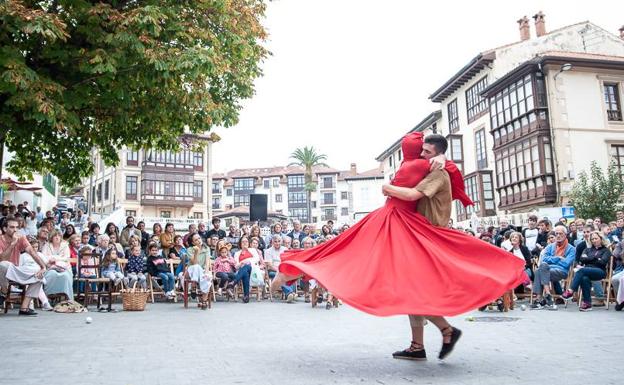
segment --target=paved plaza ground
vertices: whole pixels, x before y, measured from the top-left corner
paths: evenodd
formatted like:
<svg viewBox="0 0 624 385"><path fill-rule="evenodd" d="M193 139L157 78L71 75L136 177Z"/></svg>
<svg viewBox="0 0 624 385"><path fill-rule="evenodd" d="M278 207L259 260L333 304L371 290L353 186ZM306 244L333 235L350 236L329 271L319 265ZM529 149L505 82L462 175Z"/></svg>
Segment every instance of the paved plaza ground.
<svg viewBox="0 0 624 385"><path fill-rule="evenodd" d="M67 314L45 313L35 318L19 318L14 311L0 317L2 332L1 384L298 384L526 384L568 385L579 384L614 384L621 379L620 365L622 357L621 343L624 339L624 314L596 307L592 313L579 313L574 303L570 308L551 311L476 312L453 318L453 323L464 331L464 336L451 356L443 364L436 359L441 339L433 326L427 326L425 342L430 360L426 362L399 361L391 358L391 353L409 343L407 317L378 318L362 313L346 306L328 311L323 308L312 309L309 304L259 303L216 303L211 310L184 309L181 303L149 304L145 312L89 313L94 323L85 324L86 314ZM481 322L485 316L519 318L512 322Z"/></svg>

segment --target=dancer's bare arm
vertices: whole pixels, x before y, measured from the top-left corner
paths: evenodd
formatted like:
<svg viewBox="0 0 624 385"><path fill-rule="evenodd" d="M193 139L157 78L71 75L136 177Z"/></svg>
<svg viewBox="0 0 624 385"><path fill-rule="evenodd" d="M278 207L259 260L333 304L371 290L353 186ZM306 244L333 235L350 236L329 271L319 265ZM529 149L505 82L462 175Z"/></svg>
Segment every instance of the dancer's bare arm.
<svg viewBox="0 0 624 385"><path fill-rule="evenodd" d="M414 188L401 187L388 184L383 184L382 191L385 196L395 197L396 198L407 201L415 201L421 199L425 195L417 190L415 186Z"/></svg>
<svg viewBox="0 0 624 385"><path fill-rule="evenodd" d="M441 170L445 168L447 159L445 155L441 154L434 157L429 160L430 166L430 171L439 170Z"/></svg>
<svg viewBox="0 0 624 385"><path fill-rule="evenodd" d="M416 186L412 188L402 187L387 184L383 185L382 190L384 195L393 197L407 201L416 201L426 196L431 197L435 195L444 182L444 170L434 170L429 174Z"/></svg>

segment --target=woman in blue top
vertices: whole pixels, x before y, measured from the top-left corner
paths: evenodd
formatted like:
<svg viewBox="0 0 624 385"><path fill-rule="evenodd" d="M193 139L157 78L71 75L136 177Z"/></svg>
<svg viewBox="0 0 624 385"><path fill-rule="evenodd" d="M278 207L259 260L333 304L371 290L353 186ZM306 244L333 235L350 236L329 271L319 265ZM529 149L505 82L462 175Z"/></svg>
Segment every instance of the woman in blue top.
<svg viewBox="0 0 624 385"><path fill-rule="evenodd" d="M579 263L580 269L577 269L570 287L562 294L562 298L568 300L572 298L574 292L581 288L582 296L582 302L579 308L580 311L592 311L591 296L591 291L592 281L598 281L606 278L606 270L612 254L599 231L593 231L590 235L591 246L586 248L580 257Z"/></svg>

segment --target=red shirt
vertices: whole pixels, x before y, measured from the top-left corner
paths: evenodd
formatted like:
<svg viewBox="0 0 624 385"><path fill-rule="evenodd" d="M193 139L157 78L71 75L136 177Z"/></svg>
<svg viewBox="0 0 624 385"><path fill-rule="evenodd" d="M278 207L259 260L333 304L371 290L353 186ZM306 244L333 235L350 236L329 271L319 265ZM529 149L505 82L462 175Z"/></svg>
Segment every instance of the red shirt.
<svg viewBox="0 0 624 385"><path fill-rule="evenodd" d="M248 249L244 249L246 250L242 250L239 256L239 263L246 259L252 258L253 256L249 251Z"/></svg>
<svg viewBox="0 0 624 385"><path fill-rule="evenodd" d="M17 266L19 265L19 258L20 254L26 250L26 248L30 245L25 236L19 236L18 240L11 253L8 260L13 264ZM9 246L11 241L7 241L5 235L0 235L0 253L3 253Z"/></svg>

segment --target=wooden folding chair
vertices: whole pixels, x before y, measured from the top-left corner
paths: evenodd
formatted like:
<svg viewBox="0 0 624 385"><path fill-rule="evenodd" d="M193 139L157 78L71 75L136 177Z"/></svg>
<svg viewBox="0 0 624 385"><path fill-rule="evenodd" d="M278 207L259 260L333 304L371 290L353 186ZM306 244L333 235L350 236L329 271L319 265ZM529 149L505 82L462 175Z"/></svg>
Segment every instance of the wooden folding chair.
<svg viewBox="0 0 624 385"><path fill-rule="evenodd" d="M102 302L102 297L106 295L108 302L108 306L107 310L111 312L112 308L114 286L110 279L101 277L101 270L100 266L101 258L101 254L92 252L84 255L89 255L95 259L95 264L91 265L89 264L83 265L80 257L77 262L77 274L78 276L77 281L84 284L84 293L83 306L88 309L91 297L97 297L97 305L100 309ZM80 277L80 272L84 269L93 269L95 272L95 278ZM92 285L95 285L96 289L95 291L90 290Z"/></svg>
<svg viewBox="0 0 624 385"><path fill-rule="evenodd" d="M616 304L615 294L613 299L611 296L612 286L612 280L614 260L614 256L612 254L607 265L606 277L600 281L603 289L603 291L606 295L605 302L605 309L609 311L609 305L612 299ZM581 289L580 286L576 293L578 297L577 306L580 307L581 301ZM592 292L591 299L599 298L593 295L593 289ZM592 289L593 287L593 281L592 282Z"/></svg>
<svg viewBox="0 0 624 385"><path fill-rule="evenodd" d="M574 263L572 263L570 267L566 278L563 282L562 287L562 294L568 288L570 287L572 280L574 272ZM564 308L567 308L567 301L562 298L561 294L556 294L551 283L551 294L554 300L559 299L563 300L564 304ZM531 286L530 301L531 306L535 298L533 290L533 283Z"/></svg>
<svg viewBox="0 0 624 385"><path fill-rule="evenodd" d="M187 266L185 266L183 271L184 276L183 295L184 307L188 309L189 299L190 293L194 290L196 291L196 295L199 296L199 283L190 280L187 273ZM209 309L211 309L212 303L213 301L216 302L216 296L214 288L214 274L213 277L207 298L208 302L207 304ZM209 271L212 275L212 263L211 261Z"/></svg>
<svg viewBox="0 0 624 385"><path fill-rule="evenodd" d="M10 306L12 306L15 304L20 307L25 297L27 285L22 284L9 280L8 281L8 286L5 301L3 306L5 315L8 311ZM38 304L38 300L35 298L33 298L34 304Z"/></svg>

